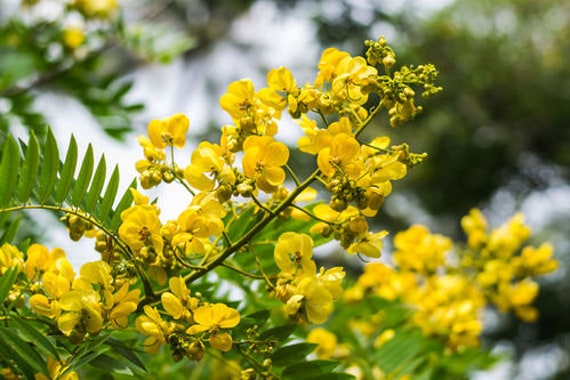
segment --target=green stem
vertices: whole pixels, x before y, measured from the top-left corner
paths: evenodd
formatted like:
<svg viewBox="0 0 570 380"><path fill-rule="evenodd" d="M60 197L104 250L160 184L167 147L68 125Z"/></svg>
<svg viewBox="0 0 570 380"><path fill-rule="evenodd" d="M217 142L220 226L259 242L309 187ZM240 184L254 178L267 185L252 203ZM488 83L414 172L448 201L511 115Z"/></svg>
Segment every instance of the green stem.
<svg viewBox="0 0 570 380"><path fill-rule="evenodd" d="M243 236L225 249L220 255L211 261L207 262L203 270L195 270L185 277L186 282L190 283L200 278L206 273L212 270L223 263L223 261L246 245L278 215L293 203L297 196L311 184L319 174L320 170L317 169L302 183L293 191L289 195L286 199L275 208L272 212L267 214Z"/></svg>

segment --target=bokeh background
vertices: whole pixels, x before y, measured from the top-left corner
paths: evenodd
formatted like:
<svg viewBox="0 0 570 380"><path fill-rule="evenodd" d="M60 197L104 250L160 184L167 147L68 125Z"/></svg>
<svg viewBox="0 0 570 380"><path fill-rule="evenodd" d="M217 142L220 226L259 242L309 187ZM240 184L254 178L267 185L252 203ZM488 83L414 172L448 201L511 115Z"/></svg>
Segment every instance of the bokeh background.
<svg viewBox="0 0 570 380"><path fill-rule="evenodd" d="M473 379L570 379L570 280L568 274L570 251L570 12L570 3L564 0L438 0L394 1L368 0L126 0L121 2L126 26L145 28L144 33L154 38L134 42L127 48L119 43L104 47L97 69L114 76L105 83L105 75L93 75L88 70L62 82L55 80L36 87L29 97L15 98L0 90L0 129L25 132L26 128L44 117L64 142L72 132L83 147L93 141L96 153L104 153L110 163L119 163L126 185L136 174L132 163L141 155L134 137L145 132L148 121L182 111L190 116L192 142L208 139L230 118L219 110L218 100L230 82L248 76L260 87L265 85L266 70L282 65L290 68L299 83L313 80L320 53L324 47L334 46L356 55L364 52L363 40L385 35L395 50L400 64L435 63L444 91L424 105L425 111L415 121L393 131L382 121L377 126L392 135L394 143L407 140L415 152L429 152L429 160L412 170L405 180L394 183L394 191L374 222L394 233L414 223L425 223L433 231L462 239L458 220L473 207L480 207L494 226L517 211L523 211L537 241L551 240L561 264L559 271L543 280L537 304L542 317L535 323L523 323L488 310L484 343L509 358L490 373L473 373ZM23 17L53 19L58 17L58 1L44 0ZM108 83L132 84L111 108L97 108L97 97L119 92ZM21 11L19 0L0 0L0 22L4 25ZM0 79L14 67L22 65L22 57L13 58L5 48L0 46ZM61 245L70 244L65 236L49 233L49 215L39 221L45 226L34 230ZM292 121L281 137L294 144L299 130ZM80 91L86 83L102 89L97 95ZM80 261L89 259L89 246Z"/></svg>

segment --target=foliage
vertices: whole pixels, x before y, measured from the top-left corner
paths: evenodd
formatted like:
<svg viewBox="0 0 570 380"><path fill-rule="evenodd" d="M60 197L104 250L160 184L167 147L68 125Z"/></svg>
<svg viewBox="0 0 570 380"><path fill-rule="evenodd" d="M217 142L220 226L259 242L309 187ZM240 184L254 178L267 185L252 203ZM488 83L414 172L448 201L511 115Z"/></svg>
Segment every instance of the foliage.
<svg viewBox="0 0 570 380"><path fill-rule="evenodd" d="M190 164L180 167L173 152L185 147L190 121L183 113L149 122L148 135L137 138L145 156L135 163L142 189L165 186L164 193L152 202L132 185L120 194L118 168L108 176L105 156L96 160L90 145L81 159L73 136L64 152L50 130L30 133L26 142L6 133L0 164L0 216L40 209L59 212L72 240L92 238L102 260L85 263L77 274L62 250L19 238L17 222L2 234L0 261L1 328L0 366L4 377L71 379L81 377L163 377L247 379L461 378L471 370L489 367L496 359L480 345L483 309L489 305L531 322L539 316L531 304L539 290L534 278L558 267L548 243L536 248L524 244L530 234L520 214L489 232L485 218L476 209L461 220L468 242L462 245L417 225L395 235L392 264L370 261L356 279L347 278L343 267L321 267L313 249L334 239L353 259L380 258L386 231L373 231L369 225L392 190L392 182L404 178L410 168L421 163L428 155L412 153L407 144L393 145L381 130L368 139L375 117L384 112L392 129L401 126L422 111L416 92L427 98L442 90L434 84L438 73L434 65L396 66L396 55L384 38L366 41L367 53L361 57L331 47L323 52L314 82L300 86L285 66L268 71L266 87L256 91L250 79L232 82L219 102L233 122L222 127L218 143L203 141L189 154ZM162 221L158 204L176 184L188 192L175 220ZM294 150L278 140L280 121L286 110L304 132ZM292 154L314 161L316 170L302 179L287 165ZM115 9L90 9L88 1L71 3L86 17L108 17Z"/></svg>

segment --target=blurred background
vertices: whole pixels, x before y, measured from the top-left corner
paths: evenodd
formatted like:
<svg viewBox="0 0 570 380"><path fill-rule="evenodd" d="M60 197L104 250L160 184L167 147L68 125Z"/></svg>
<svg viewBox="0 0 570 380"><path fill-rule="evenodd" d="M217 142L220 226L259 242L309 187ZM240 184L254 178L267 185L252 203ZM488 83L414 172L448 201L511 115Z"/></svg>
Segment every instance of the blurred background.
<svg viewBox="0 0 570 380"><path fill-rule="evenodd" d="M313 80L321 50L331 45L354 54L364 54L363 41L384 35L395 49L399 64L434 63L440 72L439 83L445 90L424 105L425 111L414 122L389 131L395 144L406 140L415 152L429 152L429 160L410 171L405 180L394 183L394 191L379 214L376 223L394 233L414 223L425 223L433 231L462 239L458 220L473 207L480 207L494 227L518 210L523 212L536 240L553 242L561 268L544 279L537 305L542 316L537 323L525 323L488 311L485 344L510 358L491 373L473 374L473 378L526 379L568 379L570 375L570 279L567 275L570 255L570 71L570 3L564 0L438 0L394 1L366 0L203 0L121 1L125 27L117 41L95 42L81 66L65 69L18 92L19 78L26 79L27 70L37 70L35 56L15 50L9 40L18 28L11 20L18 18L24 23L44 18L46 25L61 16L61 1L43 0L23 11L19 0L0 0L0 130L22 133L43 123L51 124L65 146L71 132L83 146L93 141L96 153L105 153L108 162L120 164L125 187L136 174L133 163L141 154L134 137L145 132L148 121L182 111L190 116L192 141L216 139L219 126L232 121L219 109L218 100L230 82L249 76L259 88L265 85L266 70L282 65L288 66L300 84ZM49 41L49 27L20 38L46 48L33 54L52 54L52 66L40 69L50 74L63 63ZM292 123L282 138L294 144L299 128ZM51 237L56 243L67 244L67 238ZM71 27L82 20L64 19ZM377 128L390 129L385 122ZM50 232L46 227L36 233Z"/></svg>

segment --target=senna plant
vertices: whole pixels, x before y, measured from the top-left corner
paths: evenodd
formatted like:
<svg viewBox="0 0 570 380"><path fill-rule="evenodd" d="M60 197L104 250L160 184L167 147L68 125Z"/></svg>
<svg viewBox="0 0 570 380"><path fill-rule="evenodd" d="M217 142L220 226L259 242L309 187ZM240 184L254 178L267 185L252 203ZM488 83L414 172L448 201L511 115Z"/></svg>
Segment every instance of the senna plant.
<svg viewBox="0 0 570 380"><path fill-rule="evenodd" d="M482 311L490 305L530 322L538 317L532 303L540 288L534 278L558 268L550 245L525 246L531 233L520 214L492 230L479 210L474 209L461 222L468 242L454 242L417 224L395 235L391 260L378 261L388 230L376 231L372 222L396 182L428 156L411 152L407 144L392 145L378 116L383 113L393 129L418 115L417 90L424 98L438 93L436 68L430 64L396 67L396 55L383 37L365 42L368 49L363 58L329 47L322 54L314 81L301 86L284 66L268 71L267 87L257 90L248 78L231 83L219 102L233 122L222 127L218 142L201 141L184 163L176 162L174 151L185 147L191 120L182 113L149 122L147 135L138 138L144 157L134 163L140 175L125 192L119 192L119 169L107 176L105 156L95 159L91 145L81 159L73 136L64 151L49 129L41 142L32 132L26 142L8 135L3 144L0 166L0 214L4 219L21 212L42 209L58 213L72 240L91 238L102 259L83 264L77 274L63 250L19 239L17 218L3 233L0 251L0 338L0 368L5 378L48 379L155 377L238 379L346 379L461 378L473 369L488 368L497 359L481 346ZM335 240L343 256L357 263L366 263L357 276L348 276L343 266L331 266L332 260L313 254L316 247ZM172 186L181 186L188 196L178 200L177 218L162 220L159 205ZM287 112L303 132L294 148L278 140L281 119ZM314 171L303 177L289 163L291 155L300 155ZM152 202L143 190L165 186L158 199Z"/></svg>

